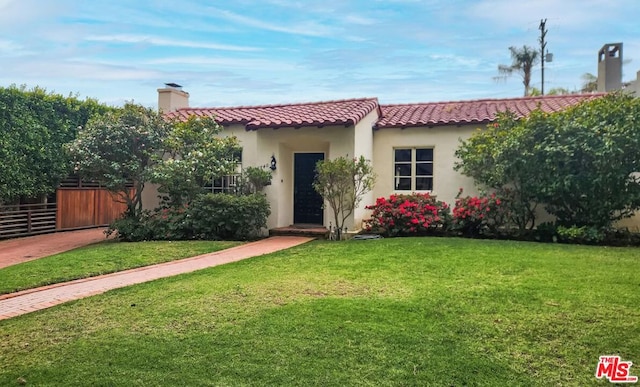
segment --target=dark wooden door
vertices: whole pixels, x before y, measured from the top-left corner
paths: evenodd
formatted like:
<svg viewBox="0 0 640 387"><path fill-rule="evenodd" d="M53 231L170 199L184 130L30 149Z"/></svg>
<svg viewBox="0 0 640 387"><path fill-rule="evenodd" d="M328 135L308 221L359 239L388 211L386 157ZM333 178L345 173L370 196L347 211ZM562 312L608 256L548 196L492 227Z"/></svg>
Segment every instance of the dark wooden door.
<svg viewBox="0 0 640 387"><path fill-rule="evenodd" d="M315 177L315 167L317 162L324 159L324 153L294 153L294 224L323 224L323 198L311 187Z"/></svg>

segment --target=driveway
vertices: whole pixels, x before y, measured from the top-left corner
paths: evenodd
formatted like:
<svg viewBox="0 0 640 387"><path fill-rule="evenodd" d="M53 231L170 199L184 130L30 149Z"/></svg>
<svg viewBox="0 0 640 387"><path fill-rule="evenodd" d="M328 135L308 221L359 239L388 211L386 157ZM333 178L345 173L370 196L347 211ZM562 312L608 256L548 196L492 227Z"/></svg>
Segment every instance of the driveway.
<svg viewBox="0 0 640 387"><path fill-rule="evenodd" d="M87 245L106 240L104 232L107 228L93 228L81 230L60 232L27 237L18 238L0 241L0 269L5 267L59 253Z"/></svg>

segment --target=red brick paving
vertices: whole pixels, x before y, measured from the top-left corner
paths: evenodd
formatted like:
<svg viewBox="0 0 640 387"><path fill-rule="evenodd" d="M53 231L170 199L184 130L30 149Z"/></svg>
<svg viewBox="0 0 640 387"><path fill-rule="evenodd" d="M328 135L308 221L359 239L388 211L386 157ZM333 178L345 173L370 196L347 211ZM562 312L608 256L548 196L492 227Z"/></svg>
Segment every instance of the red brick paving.
<svg viewBox="0 0 640 387"><path fill-rule="evenodd" d="M10 294L0 295L0 320L6 319L46 308L66 302L102 293L109 290L198 270L265 254L289 248L312 240L314 238L291 236L276 236L232 248L189 258L115 273L27 290Z"/></svg>
<svg viewBox="0 0 640 387"><path fill-rule="evenodd" d="M61 232L6 240L0 242L0 269L9 266L55 254L105 240L104 228L94 228L82 230Z"/></svg>

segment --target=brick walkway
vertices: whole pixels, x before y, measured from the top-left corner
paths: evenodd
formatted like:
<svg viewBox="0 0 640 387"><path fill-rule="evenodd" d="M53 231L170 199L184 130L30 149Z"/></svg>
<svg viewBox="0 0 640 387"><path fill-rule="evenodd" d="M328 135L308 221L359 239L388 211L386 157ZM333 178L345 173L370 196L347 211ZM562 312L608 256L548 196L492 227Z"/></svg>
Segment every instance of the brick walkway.
<svg viewBox="0 0 640 387"><path fill-rule="evenodd" d="M94 228L82 230L61 232L6 240L0 241L0 269L5 267L55 254L105 240L104 228Z"/></svg>
<svg viewBox="0 0 640 387"><path fill-rule="evenodd" d="M289 236L277 236L220 251L180 260L84 279L27 290L10 294L0 295L0 320L9 318L43 309L66 302L102 293L109 290L198 270L265 254L289 248L312 240L313 238Z"/></svg>

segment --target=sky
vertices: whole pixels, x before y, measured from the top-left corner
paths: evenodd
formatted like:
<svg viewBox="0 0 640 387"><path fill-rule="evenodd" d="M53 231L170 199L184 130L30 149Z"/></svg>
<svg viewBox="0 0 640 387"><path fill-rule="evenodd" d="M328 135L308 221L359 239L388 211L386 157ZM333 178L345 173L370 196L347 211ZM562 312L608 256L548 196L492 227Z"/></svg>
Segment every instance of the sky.
<svg viewBox="0 0 640 387"><path fill-rule="evenodd" d="M519 97L523 94L522 80L518 75L496 82L498 65L511 63L508 47L528 45L539 50L540 20L547 19L547 50L553 54L553 62L545 64L545 91L552 88L581 89L583 73L597 74L597 52L606 43L623 42L623 81L635 79L640 66L640 0L397 0L244 0L222 1L183 0L0 0L0 86L38 86L59 94L93 98L110 105L122 105L126 100L157 108L157 89L169 82L178 83L190 94L190 106L206 107L288 103L375 97L383 104ZM541 87L540 65L532 74L532 87Z"/></svg>

